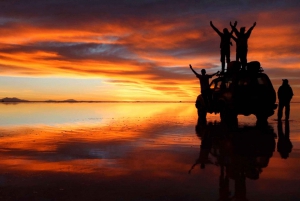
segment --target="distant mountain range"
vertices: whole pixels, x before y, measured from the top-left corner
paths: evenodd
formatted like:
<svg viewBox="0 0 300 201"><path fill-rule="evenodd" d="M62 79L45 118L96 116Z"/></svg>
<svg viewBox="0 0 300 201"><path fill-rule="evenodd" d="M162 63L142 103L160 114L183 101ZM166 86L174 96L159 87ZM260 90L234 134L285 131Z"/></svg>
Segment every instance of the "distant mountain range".
<svg viewBox="0 0 300 201"><path fill-rule="evenodd" d="M7 98L0 99L0 102L30 102L27 100L23 100L15 97L11 98L5 97Z"/></svg>
<svg viewBox="0 0 300 201"><path fill-rule="evenodd" d="M4 102L8 103L15 102L79 102L73 99L69 99L61 101L52 100L42 101L31 101L20 99L15 97L11 98L7 97L6 98L0 99L0 102Z"/></svg>
<svg viewBox="0 0 300 201"><path fill-rule="evenodd" d="M155 102L160 103L177 102L194 102L192 101L94 101L96 100L90 101L87 100L83 101L78 101L74 99L58 100L53 100L37 101L33 101L20 99L15 97L11 98L9 97L5 97L7 98L0 99L0 103L20 103L24 102L37 103L41 102L48 103L99 103L110 102L108 103L117 102L115 103L126 102L126 103L129 102L133 103L146 102L152 103Z"/></svg>
<svg viewBox="0 0 300 201"><path fill-rule="evenodd" d="M42 101L45 102L79 102L73 99L68 99L66 100L60 101L52 100Z"/></svg>

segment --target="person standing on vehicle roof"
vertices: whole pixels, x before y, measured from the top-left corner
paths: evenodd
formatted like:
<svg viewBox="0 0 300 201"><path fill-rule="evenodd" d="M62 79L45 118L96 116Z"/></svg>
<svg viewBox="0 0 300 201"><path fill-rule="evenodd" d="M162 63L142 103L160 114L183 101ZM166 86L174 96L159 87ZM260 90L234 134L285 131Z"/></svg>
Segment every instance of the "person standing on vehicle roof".
<svg viewBox="0 0 300 201"><path fill-rule="evenodd" d="M282 81L283 81L282 85L279 88L277 93L279 101L278 114L278 121L281 121L283 110L284 106L285 108L285 120L289 120L290 110L290 102L293 96L293 91L289 84L287 79L283 79Z"/></svg>
<svg viewBox="0 0 300 201"><path fill-rule="evenodd" d="M225 70L225 57L226 59L227 66L230 62L230 45L232 45L231 41L229 40L232 38L233 30L233 28L231 32L229 32L227 28L225 28L223 29L223 33L218 30L213 24L211 20L210 23L210 25L221 38L220 47L221 58L220 59L222 67L222 72L226 71ZM235 27L237 24L236 20L233 26Z"/></svg>
<svg viewBox="0 0 300 201"><path fill-rule="evenodd" d="M236 36L237 37L232 36L232 37L236 43L236 61L240 61L242 65L242 69L244 70L246 69L247 61L248 44L248 40L254 27L256 26L256 22L255 21L253 25L245 34L245 27L241 27L239 32L235 27L236 21L234 25L230 22L230 25L234 32Z"/></svg>
<svg viewBox="0 0 300 201"><path fill-rule="evenodd" d="M206 105L207 107L211 101L211 92L209 84L209 79L213 77L213 76L218 74L219 72L218 70L218 72L211 75L206 74L206 70L204 69L201 70L201 74L199 74L193 69L191 65L190 66L189 64L190 68L199 80L200 81L201 93L203 98Z"/></svg>

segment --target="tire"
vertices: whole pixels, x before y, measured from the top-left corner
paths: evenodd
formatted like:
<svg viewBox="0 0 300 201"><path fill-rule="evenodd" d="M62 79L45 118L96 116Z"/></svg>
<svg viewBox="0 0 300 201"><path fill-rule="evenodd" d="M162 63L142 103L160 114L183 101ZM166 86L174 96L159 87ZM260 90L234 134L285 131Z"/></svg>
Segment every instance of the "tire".
<svg viewBox="0 0 300 201"><path fill-rule="evenodd" d="M256 118L257 120L256 124L260 126L267 125L268 123L267 118L268 120L268 115L262 114L256 114Z"/></svg>
<svg viewBox="0 0 300 201"><path fill-rule="evenodd" d="M235 125L239 124L238 123L237 113L233 110L224 105L220 112L220 116L221 122L228 124Z"/></svg>

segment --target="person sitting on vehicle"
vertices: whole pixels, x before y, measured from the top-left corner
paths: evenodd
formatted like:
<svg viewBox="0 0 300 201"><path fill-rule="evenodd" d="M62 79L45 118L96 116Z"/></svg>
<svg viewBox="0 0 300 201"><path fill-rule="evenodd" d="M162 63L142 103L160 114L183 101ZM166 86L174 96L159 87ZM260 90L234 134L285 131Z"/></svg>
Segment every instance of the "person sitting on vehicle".
<svg viewBox="0 0 300 201"><path fill-rule="evenodd" d="M218 72L211 75L206 74L206 70L204 69L201 70L201 74L199 74L193 69L191 65L190 64L190 68L199 80L200 81L201 93L205 103L208 107L211 100L211 91L209 85L209 79L213 77L213 76L218 74L219 72L218 70Z"/></svg>
<svg viewBox="0 0 300 201"><path fill-rule="evenodd" d="M283 81L282 85L279 87L278 92L277 91L279 101L278 114L278 121L281 121L283 109L285 106L285 120L289 120L290 110L290 102L293 96L293 91L289 84L287 79L283 79L282 81Z"/></svg>
<svg viewBox="0 0 300 201"><path fill-rule="evenodd" d="M231 32L229 32L227 28L225 28L223 29L223 33L218 30L213 24L211 20L210 23L210 25L221 38L220 47L221 58L220 59L222 67L222 72L226 71L225 70L225 58L226 56L227 69L230 62L230 45L232 45L231 41L230 41L232 37L233 32L233 28ZM234 24L234 28L237 24L237 23L236 21Z"/></svg>
<svg viewBox="0 0 300 201"><path fill-rule="evenodd" d="M245 27L241 27L239 32L235 27L236 23L236 21L233 26L230 21L230 26L231 26L236 36L237 37L232 36L232 37L236 43L236 61L240 60L242 67L243 70L246 70L247 60L248 44L248 40L254 27L256 26L256 22L255 21L253 25L245 34Z"/></svg>

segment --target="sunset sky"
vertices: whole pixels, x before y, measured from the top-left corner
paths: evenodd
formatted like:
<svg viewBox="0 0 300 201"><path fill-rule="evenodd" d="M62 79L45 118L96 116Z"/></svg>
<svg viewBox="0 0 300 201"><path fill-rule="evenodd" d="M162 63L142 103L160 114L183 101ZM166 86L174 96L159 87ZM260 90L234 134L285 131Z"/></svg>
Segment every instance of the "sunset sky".
<svg viewBox="0 0 300 201"><path fill-rule="evenodd" d="M237 29L244 25L247 29L257 22L249 40L248 61L259 61L270 78L276 91L281 84L281 78L288 78L295 94L293 101L300 101L300 22L299 18L300 0L276 0L272 1L260 0L233 0L221 1L203 0L199 1L191 0L184 1L180 0L113 0L109 1L91 0L34 0L28 1L14 0L0 1L1 10L0 15L0 98L9 97L16 97L29 100L63 100L67 99L86 100L122 101L141 100L178 101L194 101L199 91L199 81L189 69L191 63L199 73L202 68L206 68L208 73L213 73L221 69L219 48L220 38L209 25L210 20L218 29L230 28L229 22L238 21ZM231 60L235 59L235 44L231 48Z"/></svg>

